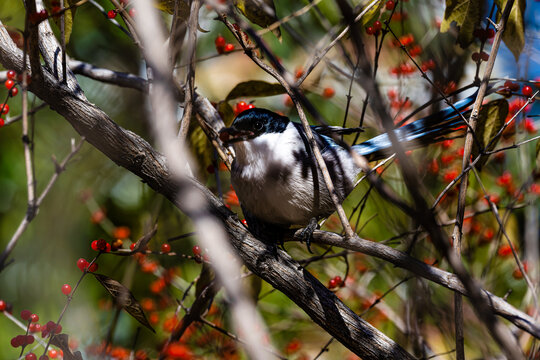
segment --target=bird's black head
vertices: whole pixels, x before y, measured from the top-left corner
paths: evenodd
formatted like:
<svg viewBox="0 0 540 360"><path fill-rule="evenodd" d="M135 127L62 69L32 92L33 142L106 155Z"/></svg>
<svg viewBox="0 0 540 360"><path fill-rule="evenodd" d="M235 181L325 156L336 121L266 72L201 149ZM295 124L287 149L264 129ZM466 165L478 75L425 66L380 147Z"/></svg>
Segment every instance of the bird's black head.
<svg viewBox="0 0 540 360"><path fill-rule="evenodd" d="M225 143L230 143L252 139L262 134L269 133L278 133L283 132L289 123L289 119L286 117L265 109L259 108L253 108L244 111L237 116L230 128L223 128L220 132L220 139Z"/></svg>

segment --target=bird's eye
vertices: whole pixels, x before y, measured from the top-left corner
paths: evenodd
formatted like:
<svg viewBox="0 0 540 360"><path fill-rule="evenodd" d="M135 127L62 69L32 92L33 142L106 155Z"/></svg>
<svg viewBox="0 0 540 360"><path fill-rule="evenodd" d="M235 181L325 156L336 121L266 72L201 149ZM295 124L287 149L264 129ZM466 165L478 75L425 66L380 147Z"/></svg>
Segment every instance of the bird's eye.
<svg viewBox="0 0 540 360"><path fill-rule="evenodd" d="M263 127L263 123L260 121L256 121L254 125L254 129L257 130L261 130Z"/></svg>

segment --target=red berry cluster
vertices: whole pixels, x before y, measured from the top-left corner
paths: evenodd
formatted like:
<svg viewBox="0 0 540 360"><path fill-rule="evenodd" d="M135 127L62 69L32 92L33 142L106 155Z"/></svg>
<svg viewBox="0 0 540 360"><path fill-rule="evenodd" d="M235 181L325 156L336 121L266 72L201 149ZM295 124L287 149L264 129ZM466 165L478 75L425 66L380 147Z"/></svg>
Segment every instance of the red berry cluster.
<svg viewBox="0 0 540 360"><path fill-rule="evenodd" d="M167 254L165 253L169 253L171 251L171 247L170 244L166 243L165 243L161 245L161 252Z"/></svg>
<svg viewBox="0 0 540 360"><path fill-rule="evenodd" d="M97 251L101 251L106 252L110 251L110 244L108 244L105 240L100 238L100 239L92 241L91 246L92 250Z"/></svg>
<svg viewBox="0 0 540 360"><path fill-rule="evenodd" d="M382 24L381 21L377 20L370 26L366 27L366 32L368 35L372 35L377 36L379 35L382 28Z"/></svg>
<svg viewBox="0 0 540 360"><path fill-rule="evenodd" d="M390 105L392 109L396 110L407 109L411 107L412 106L412 102L408 99L401 99L398 95L397 91L395 89L392 89L388 90L387 94L390 100Z"/></svg>
<svg viewBox="0 0 540 360"><path fill-rule="evenodd" d="M255 108L255 105L251 103L247 103L244 101L240 101L235 105L234 112L236 116L243 112L244 111L250 109Z"/></svg>
<svg viewBox="0 0 540 360"><path fill-rule="evenodd" d="M487 61L489 58L489 54L483 51L481 53L475 52L471 55L471 58L474 62L479 63L482 61Z"/></svg>
<svg viewBox="0 0 540 360"><path fill-rule="evenodd" d="M32 344L35 340L33 335L17 335L11 339L11 346L15 348L19 347L20 346L24 346Z"/></svg>
<svg viewBox="0 0 540 360"><path fill-rule="evenodd" d="M341 287L345 284L340 276L335 276L335 277L329 280L328 287L329 289L333 289L337 287Z"/></svg>
<svg viewBox="0 0 540 360"><path fill-rule="evenodd" d="M57 334L61 333L62 329L62 326L52 321L48 321L43 327L42 325L41 337L45 338L50 334L52 333Z"/></svg>
<svg viewBox="0 0 540 360"><path fill-rule="evenodd" d="M215 42L216 49L219 54L228 53L228 52L232 52L235 48L234 44L228 43L227 44L226 39L222 36L220 35L216 37Z"/></svg>
<svg viewBox="0 0 540 360"><path fill-rule="evenodd" d="M18 347L22 347L21 353L23 353L26 346L34 343L35 339L34 335L29 335L28 333L32 333L41 332L41 337L46 338L51 333L59 334L62 330L61 326L52 321L46 322L48 323L42 326L37 323L39 320L39 316L28 310L22 310L20 314L21 319L28 322L27 328L27 334L23 335L18 335L12 338L10 342L12 347L16 348ZM37 360L36 354L30 352L25 355L25 360ZM54 359L58 356L58 351L51 349L49 352L49 356ZM38 359L43 360L47 360L50 358L46 355L43 355ZM0 299L0 305L5 302Z"/></svg>
<svg viewBox="0 0 540 360"><path fill-rule="evenodd" d="M107 17L110 19L114 19L117 15L117 13L116 9L112 9L107 12Z"/></svg>
<svg viewBox="0 0 540 360"><path fill-rule="evenodd" d="M98 267L98 264L96 263L95 262L90 265L90 264L86 259L82 258L80 258L77 262L77 266L80 270L84 272L84 271L93 272L97 271Z"/></svg>
<svg viewBox="0 0 540 360"><path fill-rule="evenodd" d="M16 86L17 84L17 73L13 70L9 70L7 73L7 79L4 84L9 93L10 96L15 96L18 94L18 90ZM19 80L22 80L22 76L21 79Z"/></svg>

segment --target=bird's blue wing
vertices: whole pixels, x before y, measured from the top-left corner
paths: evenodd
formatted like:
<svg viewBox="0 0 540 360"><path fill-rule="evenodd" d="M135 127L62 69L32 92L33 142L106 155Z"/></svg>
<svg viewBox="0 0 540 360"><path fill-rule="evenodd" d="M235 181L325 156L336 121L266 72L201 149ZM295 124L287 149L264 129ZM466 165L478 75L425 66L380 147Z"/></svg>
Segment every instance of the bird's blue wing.
<svg viewBox="0 0 540 360"><path fill-rule="evenodd" d="M450 107L447 108L394 130L399 140L409 148L421 146L440 141L443 136L458 129L464 125L460 115L453 109L455 108L461 112L475 101L477 93L475 93L470 96L454 104L454 108ZM387 134L385 133L352 147L360 155L367 156L370 160L376 160L388 155L392 146L391 142Z"/></svg>

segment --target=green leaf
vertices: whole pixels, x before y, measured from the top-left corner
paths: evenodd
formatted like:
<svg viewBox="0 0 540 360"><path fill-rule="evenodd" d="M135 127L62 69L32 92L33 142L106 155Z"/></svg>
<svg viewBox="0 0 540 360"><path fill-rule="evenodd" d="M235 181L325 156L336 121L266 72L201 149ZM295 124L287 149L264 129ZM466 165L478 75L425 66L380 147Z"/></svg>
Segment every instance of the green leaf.
<svg viewBox="0 0 540 360"><path fill-rule="evenodd" d="M500 130L504 125L509 109L508 102L504 99L500 99L491 102L483 106L480 111L478 117L477 128L475 132L477 140L480 142L481 148L485 148L487 152L494 149L500 137L486 148L487 146L493 138ZM478 143L477 145L476 141L473 145L473 157L476 157L479 153ZM487 155L477 163L477 167L480 168L484 165L488 158Z"/></svg>
<svg viewBox="0 0 540 360"><path fill-rule="evenodd" d="M361 20L362 21L362 25L365 26L372 22L376 16L380 15L384 10L383 8L382 8L385 3L384 1L378 1L375 5L370 8L363 16ZM363 11L363 9L358 12L359 13Z"/></svg>
<svg viewBox="0 0 540 360"><path fill-rule="evenodd" d="M502 39L507 47L513 54L517 62L525 44L524 29L524 16L526 1L524 0L516 0L514 3L510 13ZM499 20L508 0L496 0L496 3L499 9L497 19Z"/></svg>
<svg viewBox="0 0 540 360"><path fill-rule="evenodd" d="M80 351L72 352L69 346L68 334L57 334L59 335L54 335L51 339L50 343L55 346L59 348L63 351L63 360L84 360Z"/></svg>
<svg viewBox="0 0 540 360"><path fill-rule="evenodd" d="M440 31L443 32L448 32L453 24L457 27L458 33L457 42L463 49L472 43L474 30L480 22L481 18L483 1L475 0L446 0L446 7L443 21L441 22Z"/></svg>
<svg viewBox="0 0 540 360"><path fill-rule="evenodd" d="M248 81L237 84L229 93L226 98L227 101L238 98L243 97L259 97L272 96L285 93L285 89L279 84L275 83L273 84L258 80L251 80L253 81Z"/></svg>
<svg viewBox="0 0 540 360"><path fill-rule="evenodd" d="M116 304L120 306L141 324L155 333L155 331L146 318L141 306L134 297L130 290L119 282L104 275L93 273L92 274L111 295L115 299Z"/></svg>
<svg viewBox="0 0 540 360"><path fill-rule="evenodd" d="M273 0L234 0L234 5L253 23L265 28L269 26L279 20L277 16ZM279 27L272 31L277 36L275 37L281 38L281 33Z"/></svg>
<svg viewBox="0 0 540 360"><path fill-rule="evenodd" d="M74 18L76 10L76 7L70 8L70 7L75 5L77 2L77 0L68 0L64 2L66 8L68 8L63 14L64 20L64 35L66 44L69 42L72 31ZM44 5L48 12L51 16L51 18L59 29L61 29L61 21L62 17L60 15L54 16L55 13L60 9L58 5L58 0L44 0Z"/></svg>

